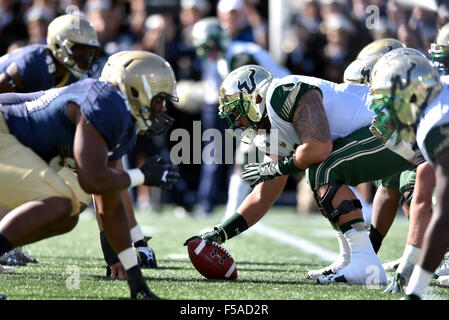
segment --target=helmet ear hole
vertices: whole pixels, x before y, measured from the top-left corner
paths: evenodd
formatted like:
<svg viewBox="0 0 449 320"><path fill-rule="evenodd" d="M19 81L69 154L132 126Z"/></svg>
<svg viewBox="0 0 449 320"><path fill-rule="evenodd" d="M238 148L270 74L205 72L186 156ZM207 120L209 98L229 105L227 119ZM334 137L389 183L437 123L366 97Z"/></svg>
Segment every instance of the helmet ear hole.
<svg viewBox="0 0 449 320"><path fill-rule="evenodd" d="M256 102L257 104L261 103L263 99L261 95L258 94L256 97Z"/></svg>
<svg viewBox="0 0 449 320"><path fill-rule="evenodd" d="M417 100L417 98L415 94L413 94L410 99L410 103L415 103Z"/></svg>
<svg viewBox="0 0 449 320"><path fill-rule="evenodd" d="M131 95L135 98L137 98L139 95L138 91L133 87L130 88Z"/></svg>

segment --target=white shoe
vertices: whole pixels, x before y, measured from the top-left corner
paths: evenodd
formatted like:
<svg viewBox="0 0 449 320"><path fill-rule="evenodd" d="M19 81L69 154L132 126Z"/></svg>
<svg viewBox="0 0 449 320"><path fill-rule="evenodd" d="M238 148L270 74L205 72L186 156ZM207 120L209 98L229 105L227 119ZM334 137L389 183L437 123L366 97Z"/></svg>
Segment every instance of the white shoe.
<svg viewBox="0 0 449 320"><path fill-rule="evenodd" d="M312 270L308 271L307 276L308 278L315 279L323 275L327 275L334 274L349 264L350 260L350 248L348 243L341 231L335 231L339 245L339 256L337 260L329 266L316 270Z"/></svg>
<svg viewBox="0 0 449 320"><path fill-rule="evenodd" d="M388 272L392 272L396 271L401 261L401 260L402 257L395 260L388 262L387 262L382 265L385 271Z"/></svg>
<svg viewBox="0 0 449 320"><path fill-rule="evenodd" d="M449 287L449 275L444 275L446 276L439 276L437 280L438 284L444 287Z"/></svg>
<svg viewBox="0 0 449 320"><path fill-rule="evenodd" d="M372 286L385 285L387 281L387 277L385 272L379 259L375 253L370 242L367 231L359 231L352 229L343 234L351 248L351 254L350 263L336 273L329 275L323 275L317 278L318 283L324 284L337 283L358 284Z"/></svg>
<svg viewBox="0 0 449 320"><path fill-rule="evenodd" d="M0 266L0 274L13 274L15 273L15 269L10 267L5 267L1 265Z"/></svg>
<svg viewBox="0 0 449 320"><path fill-rule="evenodd" d="M385 285L387 281L386 274L377 256L361 254L355 254L353 253L351 257L351 262L345 267L333 274L323 275L317 278L317 282L321 284L345 283L349 284L370 285Z"/></svg>
<svg viewBox="0 0 449 320"><path fill-rule="evenodd" d="M330 265L321 269L313 270L308 271L307 276L308 278L313 279L317 279L321 276L326 275L330 275L335 274L349 264L349 261L343 261L339 256L339 259Z"/></svg>
<svg viewBox="0 0 449 320"><path fill-rule="evenodd" d="M440 277L443 276L448 276L449 274L449 252L446 252L438 268L436 269L435 274L436 275Z"/></svg>

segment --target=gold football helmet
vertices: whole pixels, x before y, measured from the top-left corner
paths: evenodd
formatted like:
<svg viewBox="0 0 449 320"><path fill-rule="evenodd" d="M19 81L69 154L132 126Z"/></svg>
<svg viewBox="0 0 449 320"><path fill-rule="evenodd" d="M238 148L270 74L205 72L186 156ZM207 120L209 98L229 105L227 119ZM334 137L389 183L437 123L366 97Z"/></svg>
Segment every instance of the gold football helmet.
<svg viewBox="0 0 449 320"><path fill-rule="evenodd" d="M344 83L363 84L370 84L370 78L371 72L375 64L384 54L378 53L376 54L368 55L355 60L345 69L344 74Z"/></svg>
<svg viewBox="0 0 449 320"><path fill-rule="evenodd" d="M107 62L102 71L100 80L108 81L118 88L125 98L130 108L130 112L136 120L137 127L140 134L158 135L166 131L173 123L174 119L165 114L166 109L165 106L167 100L178 101L176 94L176 81L174 71L168 62L163 58L155 54L144 51L121 51L109 57Z"/></svg>
<svg viewBox="0 0 449 320"><path fill-rule="evenodd" d="M221 55L226 50L229 45L231 41L229 33L221 27L221 24L219 19L215 17L208 17L200 20L193 26L192 33L192 41L198 55L200 57L205 59L210 57L215 59L215 56Z"/></svg>
<svg viewBox="0 0 449 320"><path fill-rule="evenodd" d="M442 88L438 71L433 66L426 56L417 50L409 48L400 48L392 51L383 56L376 64L372 72L371 85L370 89L371 101L370 109L374 110L376 114L376 127L386 136L390 136L395 135L407 142L414 143L415 139L414 126L420 114L429 103L434 100L440 92ZM388 129L393 127L393 131Z"/></svg>
<svg viewBox="0 0 449 320"><path fill-rule="evenodd" d="M449 23L441 28L438 33L435 43L432 43L429 52L432 62L438 67L439 71L445 74L449 74Z"/></svg>
<svg viewBox="0 0 449 320"><path fill-rule="evenodd" d="M257 65L245 65L234 70L224 79L219 90L219 116L227 121L229 125L229 129L233 130L235 136L245 143L251 143L257 133L258 124L267 116L265 105L265 94L267 89L273 78L272 74L265 69ZM238 126L237 123L243 117L248 126L240 135L234 128Z"/></svg>
<svg viewBox="0 0 449 320"><path fill-rule="evenodd" d="M48 26L47 39L47 44L53 55L59 62L69 69L72 74L79 78L86 74L92 75L97 70L93 70L97 62L100 45L96 31L89 21L77 14L65 14L54 19Z"/></svg>
<svg viewBox="0 0 449 320"><path fill-rule="evenodd" d="M377 54L385 54L395 49L400 48L404 48L405 46L398 40L391 38L383 38L385 39L380 39L372 42L363 48L359 53L357 57L357 59L359 59L370 55Z"/></svg>

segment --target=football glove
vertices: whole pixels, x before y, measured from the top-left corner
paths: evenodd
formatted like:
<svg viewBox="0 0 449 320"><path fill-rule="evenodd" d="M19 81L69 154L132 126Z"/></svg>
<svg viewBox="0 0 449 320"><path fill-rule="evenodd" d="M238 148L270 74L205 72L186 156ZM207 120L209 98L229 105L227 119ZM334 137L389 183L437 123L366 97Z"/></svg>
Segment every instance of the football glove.
<svg viewBox="0 0 449 320"><path fill-rule="evenodd" d="M177 182L180 177L178 166L174 165L175 164L163 163L161 162L162 158L159 154L148 159L143 165L140 169L145 176L144 185L151 186L159 187L165 190L171 190Z"/></svg>
<svg viewBox="0 0 449 320"><path fill-rule="evenodd" d="M248 182L251 182L250 186L253 188L258 184L262 182L271 180L279 176L284 175L280 172L277 160L272 162L260 163L253 163L245 165L242 174L242 179Z"/></svg>
<svg viewBox="0 0 449 320"><path fill-rule="evenodd" d="M157 263L156 258L154 252L150 246L148 244L148 240L152 239L150 237L146 237L142 240L140 240L134 243L134 246L138 255L139 265L140 267L147 268L157 268Z"/></svg>
<svg viewBox="0 0 449 320"><path fill-rule="evenodd" d="M379 116L377 115L373 118L371 126L370 125L369 129L374 136L383 143L386 143L392 136L395 130L395 129L391 123L389 122L384 123L382 127L383 129L382 131L379 127L379 119L378 121Z"/></svg>
<svg viewBox="0 0 449 320"><path fill-rule="evenodd" d="M403 293L404 291L404 286L406 285L406 281L404 277L399 273L395 273L395 275L392 281L384 291L384 293Z"/></svg>
<svg viewBox="0 0 449 320"><path fill-rule="evenodd" d="M204 233L203 235L190 237L184 242L184 246L187 246L190 241L196 239L202 239L206 241L206 243L211 244L209 243L215 242L220 244L224 243L227 239L226 234L222 227L218 226L219 227L214 227L214 230L209 232Z"/></svg>

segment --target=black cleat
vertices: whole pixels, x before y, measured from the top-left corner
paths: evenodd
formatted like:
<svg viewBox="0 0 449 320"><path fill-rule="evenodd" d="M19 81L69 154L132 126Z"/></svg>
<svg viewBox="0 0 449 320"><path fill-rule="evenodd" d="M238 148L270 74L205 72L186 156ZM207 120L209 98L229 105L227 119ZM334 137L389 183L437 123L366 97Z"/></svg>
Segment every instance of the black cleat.
<svg viewBox="0 0 449 320"><path fill-rule="evenodd" d="M147 286L146 288L142 290L135 293L131 293L131 299L146 300L160 300L160 298L158 296L151 292L149 288Z"/></svg>

